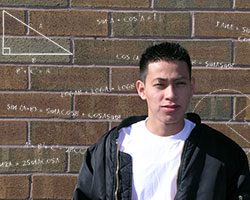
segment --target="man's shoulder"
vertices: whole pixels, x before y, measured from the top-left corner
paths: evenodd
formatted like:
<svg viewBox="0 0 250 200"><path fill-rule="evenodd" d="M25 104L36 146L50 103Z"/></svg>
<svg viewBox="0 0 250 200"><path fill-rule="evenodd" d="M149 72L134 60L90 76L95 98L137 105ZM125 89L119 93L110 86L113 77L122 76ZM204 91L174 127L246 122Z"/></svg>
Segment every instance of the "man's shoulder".
<svg viewBox="0 0 250 200"><path fill-rule="evenodd" d="M207 151L210 155L215 155L220 157L229 158L246 156L242 148L232 139L227 136L226 137L226 133L223 133L206 124L202 123L198 115L196 114L189 114L189 115L188 119L192 119L190 120L197 124L190 135L189 140L192 141L198 145L203 151Z"/></svg>
<svg viewBox="0 0 250 200"><path fill-rule="evenodd" d="M202 138L211 144L209 145L224 145L224 149L225 148L241 149L241 147L232 139L227 136L226 133L223 133L208 125L203 123L201 123L200 127L201 137L204 137Z"/></svg>
<svg viewBox="0 0 250 200"><path fill-rule="evenodd" d="M195 134L199 135L197 141L197 145L203 152L211 157L215 158L219 160L229 167L235 166L232 168L238 167L245 162L246 158L246 155L242 148L233 140L225 135L225 134L211 127L206 124L201 123L199 131Z"/></svg>

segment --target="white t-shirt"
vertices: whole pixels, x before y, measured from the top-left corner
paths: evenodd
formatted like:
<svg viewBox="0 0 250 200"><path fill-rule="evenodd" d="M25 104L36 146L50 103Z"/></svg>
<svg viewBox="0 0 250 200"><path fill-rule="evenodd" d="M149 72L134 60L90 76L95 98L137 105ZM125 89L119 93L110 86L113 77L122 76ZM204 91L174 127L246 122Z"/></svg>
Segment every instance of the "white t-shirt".
<svg viewBox="0 0 250 200"><path fill-rule="evenodd" d="M181 159L181 155L185 141L195 126L195 124L185 118L185 125L182 131L174 135L164 137L153 134L146 127L146 120L140 121L127 127L122 128L119 132L119 137L117 140L119 144L120 151L128 153L132 156L132 169L133 173L132 188L132 200L173 200L176 193L176 187L177 175Z"/></svg>

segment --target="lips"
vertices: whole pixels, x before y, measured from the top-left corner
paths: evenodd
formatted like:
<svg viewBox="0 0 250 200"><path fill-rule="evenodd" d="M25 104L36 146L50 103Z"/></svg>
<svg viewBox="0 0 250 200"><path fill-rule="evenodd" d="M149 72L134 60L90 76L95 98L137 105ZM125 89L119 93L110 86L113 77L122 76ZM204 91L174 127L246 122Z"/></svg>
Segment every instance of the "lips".
<svg viewBox="0 0 250 200"><path fill-rule="evenodd" d="M161 106L162 109L167 112L172 112L177 111L180 107L180 105L174 104L170 104L172 105L167 105Z"/></svg>

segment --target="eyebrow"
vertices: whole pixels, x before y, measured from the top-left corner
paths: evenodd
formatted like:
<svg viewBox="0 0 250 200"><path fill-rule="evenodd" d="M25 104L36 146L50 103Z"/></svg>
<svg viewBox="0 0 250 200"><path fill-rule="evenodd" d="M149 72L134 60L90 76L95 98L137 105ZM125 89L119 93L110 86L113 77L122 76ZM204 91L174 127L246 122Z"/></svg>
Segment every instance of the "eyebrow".
<svg viewBox="0 0 250 200"><path fill-rule="evenodd" d="M188 78L184 76L180 76L171 80L176 81L184 79L188 80ZM156 80L161 81L165 81L169 80L164 78L158 77L154 79L152 80L154 81L158 81Z"/></svg>

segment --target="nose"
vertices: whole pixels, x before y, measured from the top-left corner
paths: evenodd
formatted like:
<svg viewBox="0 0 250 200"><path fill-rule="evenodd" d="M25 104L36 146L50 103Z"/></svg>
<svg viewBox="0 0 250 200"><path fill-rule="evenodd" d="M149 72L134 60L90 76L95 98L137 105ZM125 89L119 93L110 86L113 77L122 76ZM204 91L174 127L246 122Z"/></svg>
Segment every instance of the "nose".
<svg viewBox="0 0 250 200"><path fill-rule="evenodd" d="M169 84L171 85L167 85L169 86L165 88L165 95L164 93L165 97L166 100L172 100L170 101L176 100L177 96L176 95L175 87L174 89L173 85Z"/></svg>

